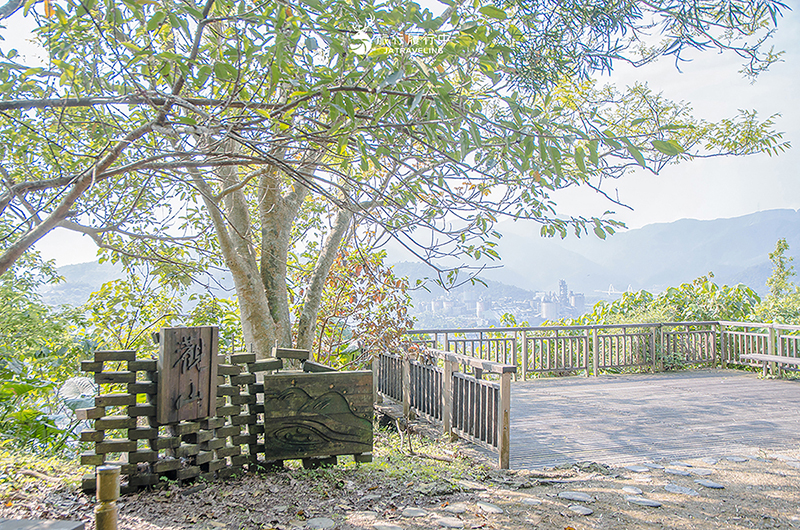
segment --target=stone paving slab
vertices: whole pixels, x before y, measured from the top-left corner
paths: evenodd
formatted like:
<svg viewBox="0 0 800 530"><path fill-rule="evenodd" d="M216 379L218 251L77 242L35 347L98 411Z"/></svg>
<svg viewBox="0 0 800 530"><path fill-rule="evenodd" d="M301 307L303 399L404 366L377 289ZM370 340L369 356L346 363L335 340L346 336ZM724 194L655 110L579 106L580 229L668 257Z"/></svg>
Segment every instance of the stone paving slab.
<svg viewBox="0 0 800 530"><path fill-rule="evenodd" d="M56 520L46 520L26 519L22 520L10 519L0 519L0 530L84 530L84 523L78 521Z"/></svg>
<svg viewBox="0 0 800 530"><path fill-rule="evenodd" d="M712 448L715 454L755 454L760 449L773 450L796 447L800 441L800 381L761 379L755 374L733 370L702 369L675 373L637 374L615 376L552 378L513 383L511 411L511 469L533 469L583 461L594 461L614 465L638 464L645 460L670 461L707 456Z"/></svg>

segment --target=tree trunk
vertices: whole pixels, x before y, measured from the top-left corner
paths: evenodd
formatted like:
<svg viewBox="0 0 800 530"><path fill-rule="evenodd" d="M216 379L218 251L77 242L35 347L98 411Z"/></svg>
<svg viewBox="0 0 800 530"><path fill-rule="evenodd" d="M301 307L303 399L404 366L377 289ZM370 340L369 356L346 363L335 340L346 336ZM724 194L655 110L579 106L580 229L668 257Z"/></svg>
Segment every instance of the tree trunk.
<svg viewBox="0 0 800 530"><path fill-rule="evenodd" d="M304 299L302 312L298 322L297 343L298 348L312 350L315 336L315 326L318 312L322 297L327 276L339 250L340 245L351 224L353 213L346 209L339 209L332 229L320 250L320 254L314 269L311 281Z"/></svg>
<svg viewBox="0 0 800 530"><path fill-rule="evenodd" d="M234 191L224 199L230 210L225 215L214 197L213 190L197 170L191 169L190 173L212 220L219 243L221 252L232 275L237 293L243 332L247 349L254 352L260 358L267 357L276 343L275 324L271 317L267 297L260 279L254 255L246 238L249 228L249 221L243 225L241 208L247 209L242 190ZM223 173L223 181L236 178L235 174Z"/></svg>
<svg viewBox="0 0 800 530"><path fill-rule="evenodd" d="M281 193L279 172L277 168L269 168L261 177L259 188L259 213L261 224L261 237L260 278L268 300L272 319L276 325L276 335L278 346L292 347L290 315L287 283L287 260L291 238L292 224L307 193L305 186L295 185L295 189L284 197Z"/></svg>

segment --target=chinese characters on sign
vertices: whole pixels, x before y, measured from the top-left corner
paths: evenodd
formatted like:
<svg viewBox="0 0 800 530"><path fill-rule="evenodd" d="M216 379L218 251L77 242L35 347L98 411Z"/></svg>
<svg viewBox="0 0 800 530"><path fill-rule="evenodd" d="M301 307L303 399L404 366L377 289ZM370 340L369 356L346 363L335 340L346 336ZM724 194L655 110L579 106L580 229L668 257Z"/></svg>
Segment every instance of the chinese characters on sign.
<svg viewBox="0 0 800 530"><path fill-rule="evenodd" d="M163 328L159 335L160 350L159 357L158 420L161 424L195 420L215 415L217 362L218 330L217 326L205 326L188 328Z"/></svg>

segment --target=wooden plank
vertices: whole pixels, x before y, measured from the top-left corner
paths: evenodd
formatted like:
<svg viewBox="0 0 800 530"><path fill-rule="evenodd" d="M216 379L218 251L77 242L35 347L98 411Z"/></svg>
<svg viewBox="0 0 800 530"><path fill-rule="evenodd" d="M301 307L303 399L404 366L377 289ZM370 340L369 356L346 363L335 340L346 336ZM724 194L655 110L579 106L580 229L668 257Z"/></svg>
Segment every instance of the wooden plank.
<svg viewBox="0 0 800 530"><path fill-rule="evenodd" d="M153 395L157 394L158 390L158 385L153 382L138 382L136 383L129 383L127 386L127 391L132 394L148 394Z"/></svg>
<svg viewBox="0 0 800 530"><path fill-rule="evenodd" d="M133 429L129 429L127 435L130 440L134 440L147 439L147 440L154 439L158 437L158 430L155 428L135 428Z"/></svg>
<svg viewBox="0 0 800 530"><path fill-rule="evenodd" d="M267 460L280 460L372 452L372 373L368 371L352 372L281 374L269 376L269 383L266 387L264 400L265 412L265 456Z"/></svg>
<svg viewBox="0 0 800 530"><path fill-rule="evenodd" d="M212 391L216 386L217 376L218 326L201 326L199 327L162 328L160 333L158 367L159 378L158 383L157 416L159 423L168 424L186 420L195 420L214 416L216 401Z"/></svg>
<svg viewBox="0 0 800 530"><path fill-rule="evenodd" d="M500 387L500 396L498 425L499 459L499 468L508 470L510 462L510 418L511 396L511 374L503 374Z"/></svg>
<svg viewBox="0 0 800 530"><path fill-rule="evenodd" d="M99 362L88 360L82 360L80 363L81 371L88 372L102 372L103 368L103 362Z"/></svg>
<svg viewBox="0 0 800 530"><path fill-rule="evenodd" d="M231 385L243 385L252 384L256 382L256 378L255 374L249 373L245 374L237 375L230 377L230 381Z"/></svg>
<svg viewBox="0 0 800 530"><path fill-rule="evenodd" d="M155 416L156 412L156 408L155 405L143 404L138 404L136 405L127 407L126 411L128 416L134 417L151 416Z"/></svg>
<svg viewBox="0 0 800 530"><path fill-rule="evenodd" d="M309 360L305 360L302 364L302 368L304 372L320 373L323 372L333 372L337 370L329 366Z"/></svg>
<svg viewBox="0 0 800 530"><path fill-rule="evenodd" d="M101 394L95 397L95 407L122 406L135 405L136 401L136 396L131 394Z"/></svg>
<svg viewBox="0 0 800 530"><path fill-rule="evenodd" d="M128 458L129 463L150 463L154 462L158 460L158 453L155 451L149 451L147 450L143 451L139 450L139 451L129 453Z"/></svg>
<svg viewBox="0 0 800 530"><path fill-rule="evenodd" d="M127 416L104 416L95 420L95 424L94 426L96 430L125 429L131 429L136 427L136 418L132 418Z"/></svg>
<svg viewBox="0 0 800 530"><path fill-rule="evenodd" d="M97 442L95 445L95 453L108 453L129 452L136 451L137 447L137 443L135 440L119 439L106 439L102 442Z"/></svg>
<svg viewBox="0 0 800 530"><path fill-rule="evenodd" d="M105 415L105 407L94 407L90 408L76 409L75 412L77 420L85 421L102 417Z"/></svg>
<svg viewBox="0 0 800 530"><path fill-rule="evenodd" d="M248 364L248 370L252 373L260 372L265 371L273 371L282 369L283 363L281 359L265 359Z"/></svg>
<svg viewBox="0 0 800 530"><path fill-rule="evenodd" d="M239 352L241 353L235 353L230 356L231 364L245 364L252 363L256 362L257 358L255 354L253 353Z"/></svg>
<svg viewBox="0 0 800 530"><path fill-rule="evenodd" d="M132 361L136 360L136 350L101 350L99 351L95 351L94 357L95 362Z"/></svg>
<svg viewBox="0 0 800 530"><path fill-rule="evenodd" d="M130 383L134 383L136 380L136 373L128 371L118 371L114 372L103 372L95 373L94 378L94 382L97 384L107 384Z"/></svg>
<svg viewBox="0 0 800 530"><path fill-rule="evenodd" d="M310 351L306 350L298 349L282 348L274 347L272 351L272 357L279 359L291 359L306 360L311 358Z"/></svg>
<svg viewBox="0 0 800 530"><path fill-rule="evenodd" d="M796 365L800 365L800 358L791 357L765 354L744 354L740 355L740 359L748 360L772 362Z"/></svg>
<svg viewBox="0 0 800 530"><path fill-rule="evenodd" d="M239 375L243 371L242 367L230 364L218 364L218 375L232 376Z"/></svg>
<svg viewBox="0 0 800 530"><path fill-rule="evenodd" d="M157 360L153 359L147 359L143 360L129 361L127 366L129 371L139 371L152 372L157 371Z"/></svg>

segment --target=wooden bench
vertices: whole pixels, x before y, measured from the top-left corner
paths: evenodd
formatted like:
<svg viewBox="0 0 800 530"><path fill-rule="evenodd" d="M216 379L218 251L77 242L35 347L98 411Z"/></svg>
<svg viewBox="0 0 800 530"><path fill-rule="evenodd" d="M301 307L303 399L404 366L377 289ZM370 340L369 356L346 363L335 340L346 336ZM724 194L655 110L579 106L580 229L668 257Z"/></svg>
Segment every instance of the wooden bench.
<svg viewBox="0 0 800 530"><path fill-rule="evenodd" d="M746 360L750 361L763 362L763 374L766 375L768 363L774 362L772 363L791 365L800 366L800 358L776 355L762 354L744 354L739 356L740 360Z"/></svg>

